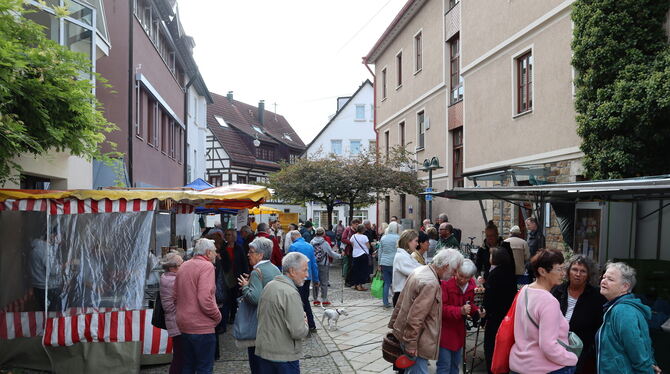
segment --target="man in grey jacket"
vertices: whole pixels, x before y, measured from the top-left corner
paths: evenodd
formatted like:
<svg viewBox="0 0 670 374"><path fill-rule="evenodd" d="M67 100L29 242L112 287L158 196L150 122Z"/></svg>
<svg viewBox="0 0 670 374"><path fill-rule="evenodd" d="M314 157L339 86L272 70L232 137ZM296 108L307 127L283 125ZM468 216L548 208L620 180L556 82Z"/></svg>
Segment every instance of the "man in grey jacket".
<svg viewBox="0 0 670 374"><path fill-rule="evenodd" d="M282 275L277 276L264 287L258 307L258 324L255 354L259 357L261 373L300 373L299 360L302 355L302 339L308 335L307 319L302 307L302 302L297 288L303 285L308 275L308 258L300 252L291 252L282 259Z"/></svg>

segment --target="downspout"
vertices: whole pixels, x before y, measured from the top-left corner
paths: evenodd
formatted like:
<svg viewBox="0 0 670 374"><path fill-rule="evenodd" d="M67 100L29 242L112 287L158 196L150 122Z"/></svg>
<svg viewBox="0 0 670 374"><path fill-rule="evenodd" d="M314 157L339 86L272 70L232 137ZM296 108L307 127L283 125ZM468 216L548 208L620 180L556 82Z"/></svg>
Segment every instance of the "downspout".
<svg viewBox="0 0 670 374"><path fill-rule="evenodd" d="M128 178L130 187L134 186L133 165L133 144L134 140L133 136L134 134L133 111L133 93L135 85L133 58L134 51L133 34L134 12L133 2L129 0L129 58L128 62L129 72L128 103Z"/></svg>
<svg viewBox="0 0 670 374"><path fill-rule="evenodd" d="M189 130L188 116L189 112L188 107L188 94L190 86L192 85L199 76L199 72L197 72L190 80L186 85L184 89L184 118L185 128L184 135L183 152L184 156L183 163L183 175L184 185L189 184L188 177L188 128Z"/></svg>
<svg viewBox="0 0 670 374"><path fill-rule="evenodd" d="M373 129L375 133L375 147L376 145L375 153L378 154L379 143L378 138L378 132L376 128L377 123L376 108L376 78L374 72L370 68L367 61L367 57L363 57L363 63L372 76L373 78ZM379 207L379 196L377 196L376 211L376 221L377 227L380 227L379 222L380 224Z"/></svg>

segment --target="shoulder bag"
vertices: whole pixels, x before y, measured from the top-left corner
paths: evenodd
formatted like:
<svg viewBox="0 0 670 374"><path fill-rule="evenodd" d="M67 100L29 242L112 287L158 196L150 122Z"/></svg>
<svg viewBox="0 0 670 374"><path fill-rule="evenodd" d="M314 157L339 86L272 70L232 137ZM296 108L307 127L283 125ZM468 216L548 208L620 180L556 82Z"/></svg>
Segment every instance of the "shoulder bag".
<svg viewBox="0 0 670 374"><path fill-rule="evenodd" d="M583 342L575 332L569 331L568 338L568 343L564 343L559 339L557 339L557 342L566 349L566 350L575 354L579 357L583 349ZM534 326L539 330L539 326L531 316L528 310L528 301L527 286L525 292L525 299L526 313L528 317Z"/></svg>
<svg viewBox="0 0 670 374"><path fill-rule="evenodd" d="M519 293L517 293L511 306L500 325L495 338L495 343L491 366L491 372L495 374L507 373L510 371L509 364L509 357L511 349L515 342L514 331L514 322L517 299L518 299Z"/></svg>
<svg viewBox="0 0 670 374"><path fill-rule="evenodd" d="M237 340L255 340L256 338L258 322L257 311L257 307L251 304L245 300L244 296L238 297L238 309L234 320L232 333L234 338ZM257 268L253 271L256 271L262 283L263 276L261 270Z"/></svg>
<svg viewBox="0 0 670 374"><path fill-rule="evenodd" d="M165 330L167 330L165 319L165 314L163 309L160 295L160 291L157 291L154 306L151 322L153 326Z"/></svg>

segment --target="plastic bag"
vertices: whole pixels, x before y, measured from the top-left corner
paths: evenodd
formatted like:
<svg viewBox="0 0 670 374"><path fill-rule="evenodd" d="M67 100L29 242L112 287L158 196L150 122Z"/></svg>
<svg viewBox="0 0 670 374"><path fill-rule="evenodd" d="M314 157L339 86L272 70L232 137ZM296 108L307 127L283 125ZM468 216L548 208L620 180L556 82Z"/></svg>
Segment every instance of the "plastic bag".
<svg viewBox="0 0 670 374"><path fill-rule="evenodd" d="M371 286L371 293L373 297L380 299L383 297L383 287L384 283L382 279L380 272L376 272L373 279Z"/></svg>

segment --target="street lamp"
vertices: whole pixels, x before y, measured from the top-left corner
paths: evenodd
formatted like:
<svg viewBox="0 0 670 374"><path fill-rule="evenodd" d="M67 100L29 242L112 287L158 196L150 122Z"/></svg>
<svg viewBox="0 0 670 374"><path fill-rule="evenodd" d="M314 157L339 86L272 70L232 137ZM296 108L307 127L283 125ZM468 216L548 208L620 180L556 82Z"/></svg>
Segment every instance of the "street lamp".
<svg viewBox="0 0 670 374"><path fill-rule="evenodd" d="M429 205L429 220L433 223L432 210L432 199L433 197L431 193L433 192L432 187L432 174L433 170L439 169L443 168L439 165L439 161L437 157L433 157L430 159L424 159L421 170L429 172L429 187L424 191L429 193L425 195Z"/></svg>

